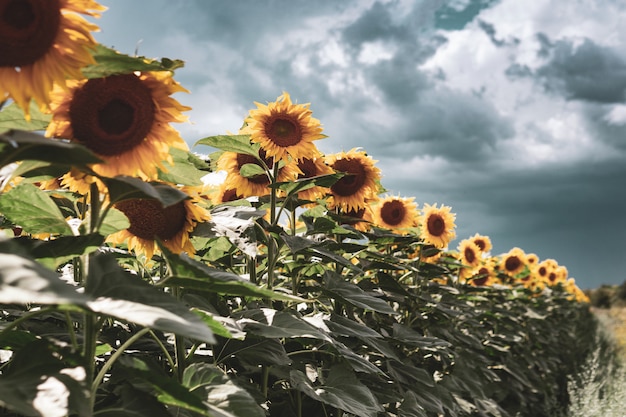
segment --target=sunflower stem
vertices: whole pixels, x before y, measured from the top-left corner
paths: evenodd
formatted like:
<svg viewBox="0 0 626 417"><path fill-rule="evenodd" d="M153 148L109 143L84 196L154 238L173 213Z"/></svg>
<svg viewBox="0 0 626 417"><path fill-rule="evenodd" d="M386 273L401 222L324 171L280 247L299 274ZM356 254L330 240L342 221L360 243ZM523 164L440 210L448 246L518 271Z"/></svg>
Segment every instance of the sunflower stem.
<svg viewBox="0 0 626 417"><path fill-rule="evenodd" d="M251 256L248 256L248 270L250 281L251 283L256 284L257 284L257 279L256 262L256 258Z"/></svg>
<svg viewBox="0 0 626 417"><path fill-rule="evenodd" d="M185 369L186 350L185 346L184 339L181 335L176 334L174 335L175 341L175 351L176 367L176 371L179 382L182 381L183 374ZM171 288L173 294L176 299L180 300L182 295L178 287L175 286Z"/></svg>
<svg viewBox="0 0 626 417"><path fill-rule="evenodd" d="M267 269L268 267L267 276L267 288L271 290L273 287L274 276L277 253L276 242L271 232L268 232L268 252ZM277 200L277 191L275 187L279 169L279 165L276 160L273 164L272 174L270 177L271 184L270 191L270 224L275 227L277 220L276 212Z"/></svg>

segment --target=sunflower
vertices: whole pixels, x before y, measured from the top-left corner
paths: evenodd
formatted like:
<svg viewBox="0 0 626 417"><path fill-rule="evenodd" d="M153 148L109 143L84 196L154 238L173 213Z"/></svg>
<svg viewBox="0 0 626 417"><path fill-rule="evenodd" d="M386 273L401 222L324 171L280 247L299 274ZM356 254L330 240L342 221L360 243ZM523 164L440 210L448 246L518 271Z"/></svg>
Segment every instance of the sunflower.
<svg viewBox="0 0 626 417"><path fill-rule="evenodd" d="M461 241L458 247L461 262L466 265L470 267L475 267L479 265L481 260L481 254L482 252L480 248L473 239L466 239Z"/></svg>
<svg viewBox="0 0 626 417"><path fill-rule="evenodd" d="M426 244L431 244L438 248L445 248L451 240L455 238L456 234L454 229L455 227L455 214L450 212L451 208L447 206L442 206L438 208L436 204L434 205L425 204L422 210L422 214L419 219L420 229L420 236Z"/></svg>
<svg viewBox="0 0 626 417"><path fill-rule="evenodd" d="M292 104L289 94L284 92L277 100L266 105L255 102L257 109L251 110L246 120L247 127L243 129L242 133L249 134L252 142L259 143L268 157L272 157L278 160L287 160L288 155L297 160L305 157L309 158L318 156L319 152L312 141L324 138L320 121L312 117L312 112L309 108L310 104Z"/></svg>
<svg viewBox="0 0 626 417"><path fill-rule="evenodd" d="M68 93L56 88L52 94L52 119L45 136L65 138L81 143L94 152L105 163L96 164L91 168L98 174L110 177L118 175L138 176L148 180L156 177L158 167L164 171L163 161L173 162L169 152L171 147L187 150L187 146L175 129L170 126L170 122L183 122L187 118L180 113L191 109L180 104L169 95L174 93L187 91L173 80L170 71L123 74L81 81L68 81L70 89Z"/></svg>
<svg viewBox="0 0 626 417"><path fill-rule="evenodd" d="M397 232L407 231L405 229L416 226L418 217L417 206L413 198L405 198L390 196L382 198L374 208L374 221L377 226Z"/></svg>
<svg viewBox="0 0 626 417"><path fill-rule="evenodd" d="M297 166L301 174L298 174L298 179L311 178L318 176L333 174L334 172L324 161L322 157L306 157L297 161ZM302 200L314 201L318 199L322 198L328 194L330 188L315 185L314 186L298 192L298 198Z"/></svg>
<svg viewBox="0 0 626 417"><path fill-rule="evenodd" d="M510 250L507 254L503 255L501 262L501 271L513 277L518 274L522 272L525 268L527 264L526 260L526 256L523 250L519 248L515 247Z"/></svg>
<svg viewBox="0 0 626 417"><path fill-rule="evenodd" d="M374 221L374 215L371 207L368 201L366 205L357 209L353 209L342 212L342 224L350 225L359 231L366 232L370 230L371 226Z"/></svg>
<svg viewBox="0 0 626 417"><path fill-rule="evenodd" d="M494 270L493 263L488 261L484 261L478 266L473 270L473 274L469 282L472 286L489 286L499 282L497 278Z"/></svg>
<svg viewBox="0 0 626 417"><path fill-rule="evenodd" d="M480 235L477 233L472 237L469 239L474 242L479 248L482 253L488 253L492 248L492 243L489 237L487 236Z"/></svg>
<svg viewBox="0 0 626 417"><path fill-rule="evenodd" d="M246 177L241 174L242 167L247 164L254 164L264 169L272 167L274 162L273 158L267 156L264 150L260 148L259 156L263 162L263 164L254 156L247 154L227 151L222 153L217 161L218 170L226 171L227 175L223 184L226 188L231 189L239 196L245 198L253 196L264 196L270 194L270 180L269 173L258 174L251 177ZM274 181L279 182L293 181L297 176L298 170L292 161L279 168L278 176Z"/></svg>
<svg viewBox="0 0 626 417"><path fill-rule="evenodd" d="M106 8L92 0L0 0L0 102L11 97L29 118L29 103L33 98L44 110L50 101L50 92L55 84L64 88L66 79L83 79L81 68L95 62L90 52L96 44L90 32L99 30L97 26L86 21L80 14L98 17Z"/></svg>
<svg viewBox="0 0 626 417"><path fill-rule="evenodd" d="M128 217L130 224L129 228L108 236L106 240L112 244L121 244L126 242L129 250L144 254L149 261L157 249L157 238L166 247L174 253L186 252L190 254L195 253L195 249L190 240L190 232L195 228L196 224L210 220L210 213L202 205L202 199L197 189L193 187L182 187L182 191L188 194L189 198L172 205L165 207L156 199L133 199L125 200L115 203L114 207L121 211Z"/></svg>
<svg viewBox="0 0 626 417"><path fill-rule="evenodd" d="M535 275L540 279L544 281L548 284L552 284L552 282L556 277L555 271L559 264L553 259L547 259L537 264L534 270ZM552 275L552 281L550 278Z"/></svg>
<svg viewBox="0 0 626 417"><path fill-rule="evenodd" d="M235 189L226 187L225 184L221 184L218 188L211 193L211 199L212 203L216 205L234 201L244 198L240 195L239 195Z"/></svg>
<svg viewBox="0 0 626 417"><path fill-rule="evenodd" d="M331 193L331 206L340 208L344 210L357 210L366 205L366 200L374 198L378 195L379 183L381 174L380 169L374 166L375 161L363 151L353 149L348 152L343 152L326 156L326 163L335 171L347 174L338 180L330 187Z"/></svg>

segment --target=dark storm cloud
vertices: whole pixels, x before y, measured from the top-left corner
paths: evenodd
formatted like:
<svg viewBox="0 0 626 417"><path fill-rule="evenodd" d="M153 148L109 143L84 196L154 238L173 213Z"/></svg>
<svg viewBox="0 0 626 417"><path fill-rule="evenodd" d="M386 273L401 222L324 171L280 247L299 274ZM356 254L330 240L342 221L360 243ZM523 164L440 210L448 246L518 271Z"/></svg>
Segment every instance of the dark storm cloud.
<svg viewBox="0 0 626 417"><path fill-rule="evenodd" d="M548 90L557 92L572 100L584 100L601 103L612 103L621 102L625 99L626 83L626 62L614 49L596 44L592 39L585 39L579 46L569 39L555 41L550 47L550 57L548 62L542 67L537 70L536 75L541 79Z"/></svg>

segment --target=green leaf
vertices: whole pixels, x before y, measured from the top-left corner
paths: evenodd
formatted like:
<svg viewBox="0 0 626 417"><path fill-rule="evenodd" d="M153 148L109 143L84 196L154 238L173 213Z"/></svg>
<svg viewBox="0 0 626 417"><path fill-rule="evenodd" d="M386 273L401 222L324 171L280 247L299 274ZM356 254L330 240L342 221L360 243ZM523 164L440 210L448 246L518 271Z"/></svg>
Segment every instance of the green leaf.
<svg viewBox="0 0 626 417"><path fill-rule="evenodd" d="M13 254L5 253L0 253L0 303L11 304L25 304L29 303L44 304L71 304L84 305L89 298L85 295L77 292L75 288L63 282L55 272L45 268L33 260Z"/></svg>
<svg viewBox="0 0 626 417"><path fill-rule="evenodd" d="M328 188L345 175L344 173L332 173L334 174L329 174L305 178L301 178L294 181L282 183L280 185L280 189L286 192L288 197L298 192L311 188L315 186L326 187Z"/></svg>
<svg viewBox="0 0 626 417"><path fill-rule="evenodd" d="M253 163L246 163L248 164L244 164L240 169L240 175L247 178L251 178L267 174L264 168L257 164Z"/></svg>
<svg viewBox="0 0 626 417"><path fill-rule="evenodd" d="M166 169L164 170L159 169L158 172L159 179L165 182L176 184L180 184L198 186L203 184L201 178L207 174L207 172L200 169L198 169L199 159L193 157L193 154L183 150L175 148L171 148L170 153L173 159L173 165L166 161L162 161ZM207 170L209 165L205 163Z"/></svg>
<svg viewBox="0 0 626 417"><path fill-rule="evenodd" d="M248 392L234 384L226 374L221 369L209 364L203 363L194 363L187 367L184 372L182 380L182 384L187 387L190 391L202 396L204 404L207 408L210 416L217 417L265 417L265 412Z"/></svg>
<svg viewBox="0 0 626 417"><path fill-rule="evenodd" d="M211 329L214 334L225 338L230 339L234 337L230 330L221 322L217 320L210 314L204 311L196 309L191 310L198 315L202 320L207 327ZM238 337L245 337L243 334Z"/></svg>
<svg viewBox="0 0 626 417"><path fill-rule="evenodd" d="M314 386L310 382L301 372L294 372L290 373L291 382L293 387L314 399L354 415L362 417L375 417L384 410L370 390L357 379L353 371L348 368L344 365L335 365L330 369L328 377L324 385Z"/></svg>
<svg viewBox="0 0 626 417"><path fill-rule="evenodd" d="M7 192L0 195L0 212L12 222L22 227L24 231L31 234L46 233L72 234L72 231L62 214L60 210L48 194L31 184L21 184Z"/></svg>
<svg viewBox="0 0 626 417"><path fill-rule="evenodd" d="M245 340L232 340L228 342L220 352L220 358L225 358L233 355L239 361L252 367L256 367L260 365L271 365L286 366L291 364L292 360L287 354L284 346L279 339L266 339L247 336Z"/></svg>
<svg viewBox="0 0 626 417"><path fill-rule="evenodd" d="M331 295L357 307L382 313L396 315L401 313L394 310L386 301L368 294L364 292L361 288L354 284L344 280L343 277L331 271L326 271L324 278L324 290Z"/></svg>
<svg viewBox="0 0 626 417"><path fill-rule="evenodd" d="M85 147L79 144L55 139L45 138L38 134L21 131L13 131L9 134L0 134L0 167L13 162L28 160L34 160L43 161L68 166L85 167L89 164L101 162L101 160Z"/></svg>
<svg viewBox="0 0 626 417"><path fill-rule="evenodd" d="M290 250L292 254L296 254L302 250L319 244L319 242L314 241L314 240L299 236L294 236L288 235L284 233L281 233L280 236Z"/></svg>
<svg viewBox="0 0 626 417"><path fill-rule="evenodd" d="M212 343L216 342L212 332L198 316L192 312L181 302L169 294L163 292L147 283L136 275L122 269L111 254L98 254L90 258L88 287L86 289L87 294L94 297L94 301L88 301L87 306L93 311L152 328L188 337L192 339Z"/></svg>
<svg viewBox="0 0 626 417"><path fill-rule="evenodd" d="M310 338L323 340L332 342L331 337L324 331L314 326L305 320L290 312L284 311L279 311L268 308L262 308L243 311L239 315L239 322L243 327L245 331L258 336L268 338Z"/></svg>
<svg viewBox="0 0 626 417"><path fill-rule="evenodd" d="M332 314L329 318L324 320L327 326L333 335L340 335L350 337L356 337L368 339L371 338L382 338L382 335L363 324L347 318L343 316L335 314Z"/></svg>
<svg viewBox="0 0 626 417"><path fill-rule="evenodd" d="M41 130L45 130L51 119L51 115L43 114L35 102L31 101L29 108L30 116L30 121L26 120L23 110L15 103L13 103L0 111L0 134L10 130L34 131Z"/></svg>
<svg viewBox="0 0 626 417"><path fill-rule="evenodd" d="M187 194L167 184L147 182L135 177L125 176L117 176L112 178L100 178L105 184L109 191L111 203L115 203L123 200L134 199L155 199L162 203L164 208L189 198Z"/></svg>
<svg viewBox="0 0 626 417"><path fill-rule="evenodd" d="M257 157L258 157L258 149L252 145L250 141L250 135L218 135L203 138L197 141L194 145L194 147L198 145L204 145L213 147L225 151L251 155Z"/></svg>
<svg viewBox="0 0 626 417"><path fill-rule="evenodd" d="M398 410L398 417L428 417L426 410L419 404L419 400L415 393L409 390L405 392L404 398Z"/></svg>
<svg viewBox="0 0 626 417"><path fill-rule="evenodd" d="M81 69L86 78L100 78L116 74L122 74L131 73L137 71L172 71L183 66L184 62L180 60L172 60L164 57L160 62L155 60L142 57L133 57L123 54L105 46L98 44L95 48L93 55L97 63Z"/></svg>
<svg viewBox="0 0 626 417"><path fill-rule="evenodd" d="M166 248L161 246L161 249L166 259L172 275L166 281L167 285L174 285L234 296L245 296L278 300L302 302L306 300L288 294L280 293L262 288L235 274L220 269L209 267L204 264L189 257L185 253L178 255L174 254Z"/></svg>
<svg viewBox="0 0 626 417"><path fill-rule="evenodd" d="M408 345L428 350L435 351L452 346L452 344L447 341L434 337L424 336L406 326L399 323L393 323L393 338Z"/></svg>
<svg viewBox="0 0 626 417"><path fill-rule="evenodd" d="M75 257L97 250L104 243L104 237L99 234L89 234L77 236L62 236L55 239L46 241L23 238L17 238L15 241L27 248L31 256L48 265L55 268Z"/></svg>
<svg viewBox="0 0 626 417"><path fill-rule="evenodd" d="M110 206L103 221L98 230L98 232L104 236L107 236L130 227L130 223L126 215L122 211Z"/></svg>

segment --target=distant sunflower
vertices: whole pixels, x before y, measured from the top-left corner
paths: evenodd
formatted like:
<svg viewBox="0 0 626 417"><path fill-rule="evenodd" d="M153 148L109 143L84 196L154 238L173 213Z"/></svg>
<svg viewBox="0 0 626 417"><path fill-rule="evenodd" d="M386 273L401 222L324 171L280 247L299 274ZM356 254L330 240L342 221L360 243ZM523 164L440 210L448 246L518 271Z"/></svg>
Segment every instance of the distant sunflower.
<svg viewBox="0 0 626 417"><path fill-rule="evenodd" d="M470 238L470 240L474 242L479 248L482 253L486 253L490 251L492 248L492 243L489 237L487 236L479 235L477 232L475 235Z"/></svg>
<svg viewBox="0 0 626 417"><path fill-rule="evenodd" d="M211 194L211 201L216 205L238 200L243 198L243 196L239 195L235 189L226 187L223 183Z"/></svg>
<svg viewBox="0 0 626 417"><path fill-rule="evenodd" d="M411 227L416 226L418 215L417 206L413 198L404 198L391 196L387 196L378 202L374 208L374 221L377 226L397 232L402 232Z"/></svg>
<svg viewBox="0 0 626 417"><path fill-rule="evenodd" d="M310 178L325 175L333 174L334 172L324 161L322 157L306 157L297 161L297 167L301 173L298 175L297 179ZM329 188L318 186L314 186L298 192L298 198L302 200L316 201L317 199L322 198L329 192Z"/></svg>
<svg viewBox="0 0 626 417"><path fill-rule="evenodd" d="M485 261L487 262L483 262L473 270L473 274L469 282L472 286L489 286L494 284L498 282L493 266L491 262Z"/></svg>
<svg viewBox="0 0 626 417"><path fill-rule="evenodd" d="M424 242L432 245L438 248L445 248L451 240L455 238L455 215L450 212L451 208L443 205L439 208L435 205L424 204L420 218L420 235Z"/></svg>
<svg viewBox="0 0 626 417"><path fill-rule="evenodd" d="M511 276L514 276L522 272L527 265L526 256L523 250L519 248L515 247L502 257L501 266L501 271Z"/></svg>
<svg viewBox="0 0 626 417"><path fill-rule="evenodd" d="M532 253L528 253L530 254L526 254L526 259L528 266L531 270L537 265L539 261L539 257L536 254Z"/></svg>
<svg viewBox="0 0 626 417"><path fill-rule="evenodd" d="M106 162L92 166L94 171L101 175L110 177L118 175L140 176L146 178L155 178L158 168L164 170L163 161L173 162L169 153L170 147L175 147L186 150L187 146L178 133L169 123L186 121L181 112L191 109L180 104L169 95L187 91L172 79L170 71L125 74L87 80L67 82L71 89L68 93L57 89L53 92L51 107L53 117L46 132L46 136L65 138L81 143Z"/></svg>
<svg viewBox="0 0 626 417"><path fill-rule="evenodd" d="M461 241L458 247L461 262L466 265L471 267L475 267L479 265L481 261L481 254L482 252L479 246L476 244L474 239L465 239Z"/></svg>
<svg viewBox="0 0 626 417"><path fill-rule="evenodd" d="M343 210L357 210L366 205L366 200L374 198L378 195L378 185L381 174L380 169L374 166L375 161L363 151L353 149L349 151L326 156L326 163L335 171L347 174L341 178L330 187L331 193L331 206L339 207Z"/></svg>
<svg viewBox="0 0 626 417"><path fill-rule="evenodd" d="M0 0L0 102L10 97L28 115L30 99L34 99L42 108L47 108L50 98L49 94L55 84L64 88L66 79L83 79L81 68L95 62L90 52L96 44L90 32L99 30L97 26L86 21L80 14L99 17L101 11L107 9L93 0Z"/></svg>
<svg viewBox="0 0 626 417"><path fill-rule="evenodd" d="M246 120L247 125L243 132L251 135L251 141L259 144L268 157L273 157L279 160L286 160L288 155L297 160L305 157L309 158L318 156L319 152L312 141L324 138L320 121L312 117L312 112L309 108L310 104L293 104L288 93L284 92L277 100L266 105L256 103L257 109L250 111L249 116Z"/></svg>
<svg viewBox="0 0 626 417"><path fill-rule="evenodd" d="M126 242L129 250L144 254L150 260L157 249L157 238L161 241L165 247L175 253L186 252L190 254L195 253L195 249L190 240L190 232L195 228L196 224L210 220L210 213L201 205L202 200L192 187L183 187L183 191L187 192L190 198L169 206L165 207L156 199L133 199L125 200L115 203L114 207L121 211L128 217L130 224L129 228L108 236L106 241L112 244L120 244Z"/></svg>
<svg viewBox="0 0 626 417"><path fill-rule="evenodd" d="M245 164L253 164L265 169L260 161L252 155L227 151L221 154L217 162L218 170L226 171L227 175L224 185L227 189L232 189L238 195L244 198L255 196L264 196L270 194L270 180L269 173L258 174L251 177L246 177L241 174L241 170ZM296 178L298 171L293 162L286 164L279 169L277 182L282 182L291 181ZM267 156L264 150L260 148L259 155L265 165L270 169L274 163L274 159Z"/></svg>

